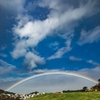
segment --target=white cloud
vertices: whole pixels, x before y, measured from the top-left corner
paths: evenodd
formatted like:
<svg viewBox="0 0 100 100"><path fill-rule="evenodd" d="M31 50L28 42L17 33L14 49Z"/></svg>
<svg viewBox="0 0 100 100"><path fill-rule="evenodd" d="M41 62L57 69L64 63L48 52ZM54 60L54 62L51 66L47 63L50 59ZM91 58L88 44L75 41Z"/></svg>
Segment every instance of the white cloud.
<svg viewBox="0 0 100 100"><path fill-rule="evenodd" d="M0 47L0 50L5 50L7 46L5 45L4 45Z"/></svg>
<svg viewBox="0 0 100 100"><path fill-rule="evenodd" d="M72 0L68 1L70 0L54 0L56 1L52 0L48 0L44 1L46 0L42 0L39 2L39 6L44 7L48 7L48 8L57 10L63 12L67 10L68 10L69 7L76 8L80 6L80 5L83 6L86 4L87 5L89 5L87 6L92 8L97 2L97 0L93 2L91 1L93 0L80 0L82 1L78 0L76 1L78 2L76 2ZM94 12L93 11L93 13L94 13Z"/></svg>
<svg viewBox="0 0 100 100"><path fill-rule="evenodd" d="M15 71L16 67L0 59L0 74L2 75L3 74L7 74L13 72L14 69Z"/></svg>
<svg viewBox="0 0 100 100"><path fill-rule="evenodd" d="M7 57L7 55L2 53L0 53L0 56L3 57Z"/></svg>
<svg viewBox="0 0 100 100"><path fill-rule="evenodd" d="M74 73L79 74L84 76L89 77L95 80L98 80L100 77L100 66L98 66L94 68L84 68L76 71L74 70L72 71L66 70L54 69L50 70L46 69L42 70L38 69L39 70L34 70L35 73L38 74L42 73L55 72L63 71L69 73L67 72L72 73Z"/></svg>
<svg viewBox="0 0 100 100"><path fill-rule="evenodd" d="M14 84L22 79L22 78L9 77L5 77L7 78L0 78L0 89L6 90L6 89Z"/></svg>
<svg viewBox="0 0 100 100"><path fill-rule="evenodd" d="M73 27L76 27L77 21L78 21L84 17L87 17L93 15L95 11L95 3L89 2L83 5L79 5L79 7L73 8L71 5L69 6L65 9L66 6L65 5L63 6L65 7L59 5L61 4L56 2L58 1L51 1L51 3L47 3L50 5L48 7L52 8L49 14L48 15L47 19L40 21L42 20L38 20L32 19L32 16L28 16L28 15L24 17L22 15L18 21L18 25L15 25L13 29L14 34L19 38L21 38L16 42L15 47L15 48L11 54L13 58L17 58L22 56L26 56L29 51L29 48L33 48L37 46L39 42L40 42L45 38L48 36L50 36L54 35L55 32L54 31L64 30L66 35L62 35L62 37L61 34L59 35L59 32L56 32L56 34L60 36L65 39L68 43L67 38L70 34L72 34ZM51 56L51 59L58 58L59 58L65 53L71 50L71 49L70 45L67 44L66 46L59 49L54 55L55 56ZM36 63L33 63L34 66L36 66ZM32 62L34 62L33 59ZM43 2L42 0L42 2L41 5ZM59 9L60 8L62 9ZM34 55L34 52L33 53Z"/></svg>
<svg viewBox="0 0 100 100"><path fill-rule="evenodd" d="M100 64L95 62L91 60L88 60L87 63L89 63L95 66L100 66Z"/></svg>
<svg viewBox="0 0 100 100"><path fill-rule="evenodd" d="M21 40L21 41L17 43L15 47L13 52L11 52L11 54L13 57L14 58L18 58L22 56L25 56L26 52L27 54L27 49L25 47L25 41Z"/></svg>
<svg viewBox="0 0 100 100"><path fill-rule="evenodd" d="M0 6L4 8L3 9L9 12L16 14L16 13L19 14L20 12L20 14L24 12L25 8L24 10L24 6L25 0L15 0L17 1L9 0L10 1L6 0L0 0Z"/></svg>
<svg viewBox="0 0 100 100"><path fill-rule="evenodd" d="M90 77L96 80L98 80L100 77L100 66L97 67L93 68L90 68L92 69L86 68L82 69L78 71L75 71L75 72L80 74L83 75Z"/></svg>
<svg viewBox="0 0 100 100"><path fill-rule="evenodd" d="M100 26L95 27L94 29L87 32L84 30L82 30L80 38L78 42L79 45L82 45L86 43L91 43L96 42L100 40Z"/></svg>
<svg viewBox="0 0 100 100"><path fill-rule="evenodd" d="M76 17L74 18L78 17L78 18L83 15L84 15L84 13L88 14L84 16L90 16L95 13L97 12L97 11L96 7L98 2L96 1L94 1L94 2L90 0L86 0L85 2L85 0L81 1L78 0L76 5L76 2L72 1L73 2L69 2L69 0L54 0L56 1L52 0L48 0L44 1L46 0L41 0L39 4L39 6L44 7L48 7L48 8L58 11L61 15L63 12L67 12L70 8L73 9L77 10L79 11L73 14L71 14L73 15L69 17Z"/></svg>
<svg viewBox="0 0 100 100"><path fill-rule="evenodd" d="M23 79L24 78L18 78L12 77L8 77L6 78L2 78L1 77L0 82L8 82L19 81Z"/></svg>
<svg viewBox="0 0 100 100"><path fill-rule="evenodd" d="M71 45L70 47L71 43L71 40L69 39L68 41L67 39L66 46L61 48L53 55L46 59L48 59L49 60L59 58L61 58L63 55L64 54L70 51L71 49Z"/></svg>
<svg viewBox="0 0 100 100"><path fill-rule="evenodd" d="M73 56L70 56L69 59L73 61L81 61L82 59L81 58L77 58Z"/></svg>
<svg viewBox="0 0 100 100"><path fill-rule="evenodd" d="M57 50L55 49L59 49L58 48L59 43L58 42L54 42L49 45L50 49Z"/></svg>
<svg viewBox="0 0 100 100"><path fill-rule="evenodd" d="M38 66L35 64L44 64L45 62L44 58L42 58L31 52L28 52L25 57L24 63L27 63L28 65L28 69L30 70Z"/></svg>

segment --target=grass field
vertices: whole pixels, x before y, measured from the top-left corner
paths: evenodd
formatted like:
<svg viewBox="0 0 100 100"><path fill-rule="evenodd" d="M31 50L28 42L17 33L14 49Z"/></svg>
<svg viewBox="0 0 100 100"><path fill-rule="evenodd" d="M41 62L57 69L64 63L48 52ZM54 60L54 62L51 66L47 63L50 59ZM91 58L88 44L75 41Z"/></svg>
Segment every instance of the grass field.
<svg viewBox="0 0 100 100"><path fill-rule="evenodd" d="M27 99L30 100L100 100L100 92L70 92L68 93L62 93L64 94L58 93L52 93L40 95L33 98Z"/></svg>

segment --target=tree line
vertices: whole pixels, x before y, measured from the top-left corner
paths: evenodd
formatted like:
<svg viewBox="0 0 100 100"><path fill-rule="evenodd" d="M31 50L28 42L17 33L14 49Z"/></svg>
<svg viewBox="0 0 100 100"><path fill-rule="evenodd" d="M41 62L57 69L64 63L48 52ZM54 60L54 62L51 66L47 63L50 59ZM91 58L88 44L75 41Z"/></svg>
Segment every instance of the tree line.
<svg viewBox="0 0 100 100"><path fill-rule="evenodd" d="M87 86L85 86L81 89L77 90L65 90L61 91L64 93L69 92L82 92L95 91L100 91L100 79L98 79L98 83L90 88L90 91Z"/></svg>

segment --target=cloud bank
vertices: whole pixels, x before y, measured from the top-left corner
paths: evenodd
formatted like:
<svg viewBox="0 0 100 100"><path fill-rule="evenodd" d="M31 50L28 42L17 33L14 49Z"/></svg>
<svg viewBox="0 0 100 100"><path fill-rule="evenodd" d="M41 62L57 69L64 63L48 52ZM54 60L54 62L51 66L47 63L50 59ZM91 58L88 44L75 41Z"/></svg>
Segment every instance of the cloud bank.
<svg viewBox="0 0 100 100"><path fill-rule="evenodd" d="M11 91L14 91L18 93L27 93L35 91L44 92L55 92L65 90L81 89L85 86L87 86L89 88L94 85L96 84L94 83L93 83L84 79L73 76L67 75L45 75L47 76L43 76L31 79L32 80L27 81L12 89ZM84 69L76 71L67 71L67 70L64 72L76 73L84 76L91 77L93 79L98 80L100 75L100 67L95 67L97 68L85 69ZM39 74L42 73L54 72L61 71L59 70L35 70L34 72ZM21 91L19 89L20 87ZM81 84L78 84L79 83ZM28 91L25 91L26 90Z"/></svg>

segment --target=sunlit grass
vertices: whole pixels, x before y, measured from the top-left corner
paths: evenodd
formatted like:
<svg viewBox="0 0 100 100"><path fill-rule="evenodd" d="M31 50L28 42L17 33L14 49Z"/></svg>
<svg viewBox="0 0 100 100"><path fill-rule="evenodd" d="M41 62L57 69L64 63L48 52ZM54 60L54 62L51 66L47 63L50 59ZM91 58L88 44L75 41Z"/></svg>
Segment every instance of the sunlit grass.
<svg viewBox="0 0 100 100"><path fill-rule="evenodd" d="M68 93L62 93L64 94L58 93L50 93L37 96L33 98L27 99L30 100L100 100L100 92L70 92Z"/></svg>

